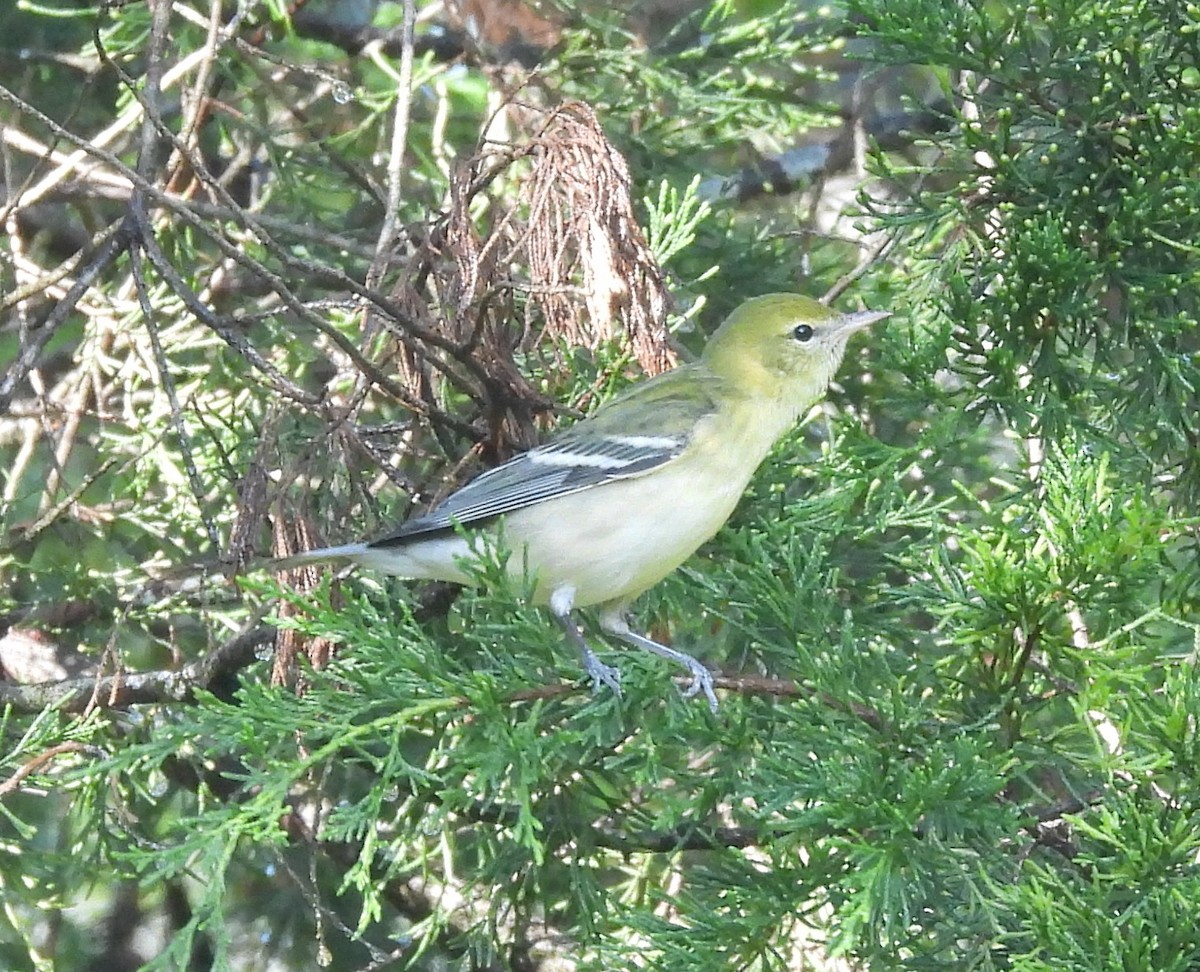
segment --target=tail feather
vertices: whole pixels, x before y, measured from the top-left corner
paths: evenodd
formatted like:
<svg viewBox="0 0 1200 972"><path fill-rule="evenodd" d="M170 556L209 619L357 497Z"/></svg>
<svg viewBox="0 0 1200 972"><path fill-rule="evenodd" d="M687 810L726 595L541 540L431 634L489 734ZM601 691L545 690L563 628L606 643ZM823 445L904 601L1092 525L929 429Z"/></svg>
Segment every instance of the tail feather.
<svg viewBox="0 0 1200 972"><path fill-rule="evenodd" d="M455 534L424 539L417 542L384 546L362 542L301 552L287 557L264 562L256 567L271 571L278 571L325 562L349 562L380 573L416 580L435 580L463 584L472 583L474 577L463 569L460 560L476 553L466 539Z"/></svg>
<svg viewBox="0 0 1200 972"><path fill-rule="evenodd" d="M368 548L368 544L361 542L336 546L319 548L265 561L256 566L274 572L320 563L344 561L359 561Z"/></svg>

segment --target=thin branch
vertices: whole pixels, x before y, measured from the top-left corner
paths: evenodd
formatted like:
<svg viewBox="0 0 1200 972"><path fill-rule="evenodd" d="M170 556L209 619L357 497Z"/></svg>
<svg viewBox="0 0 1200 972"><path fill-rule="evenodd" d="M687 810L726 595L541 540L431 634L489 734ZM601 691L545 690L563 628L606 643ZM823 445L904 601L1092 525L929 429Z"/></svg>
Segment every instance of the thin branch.
<svg viewBox="0 0 1200 972"><path fill-rule="evenodd" d="M830 304L839 297L858 281L874 264L880 260L892 249L899 239L899 234L893 231L884 235L872 246L864 252L855 268L840 277L821 298L822 303Z"/></svg>
<svg viewBox="0 0 1200 972"><path fill-rule="evenodd" d="M402 48L396 84L396 100L387 171L388 181L385 211L374 257L365 278L366 286L373 289L379 286L392 255L397 234L403 176L406 170L404 161L407 145L412 95L413 60L413 38L415 26L415 0L403 0Z"/></svg>
<svg viewBox="0 0 1200 972"><path fill-rule="evenodd" d="M400 305L338 269L296 257L288 247L280 246L264 229L261 222L238 205L208 172L200 157L188 157L195 172L246 230L285 267L309 280L339 287L372 304L391 325L390 333L461 387L462 379L448 363L449 357L481 383L488 380L487 368L471 356L463 355L459 343L434 329L421 326ZM320 322L279 275L245 252L246 248L212 232L208 219L194 210L190 203L166 192L123 163L117 156L68 130L0 84L0 101L8 102L61 139L79 147L80 152L103 161L155 201L212 242L223 255L267 283L287 307L312 326ZM142 239L147 256L197 318L265 374L281 393L310 408L316 408L319 400L306 392L280 390L278 372L243 337L214 314L183 284L182 279L167 263L153 240ZM450 417L433 411L403 392L396 383L379 384L382 389L438 426L454 425ZM175 133L162 126L158 134L182 150ZM136 98L141 96L136 86L114 63L112 68L125 78ZM0 411L6 406L4 382L0 382ZM477 442L480 433L470 428L470 438ZM468 430L455 428L462 435Z"/></svg>
<svg viewBox="0 0 1200 972"><path fill-rule="evenodd" d="M216 550L220 545L220 537L212 517L207 510L204 485L197 466L188 434L173 375L163 347L155 311L143 269L140 247L133 247L130 252L132 277L161 384L169 403L171 421L177 439L181 457L192 493L210 545ZM142 229L143 237L149 233L142 194L136 190L131 204L132 217Z"/></svg>
<svg viewBox="0 0 1200 972"><path fill-rule="evenodd" d="M196 319L207 326L263 374L278 393L299 404L311 407L319 406L320 398L297 385L268 360L244 335L233 328L203 303L163 253L147 227L138 223L132 223L138 227L138 243L153 266Z"/></svg>
<svg viewBox="0 0 1200 972"><path fill-rule="evenodd" d="M812 698L831 709L855 717L880 733L890 732L890 725L877 710L861 703L843 701L827 693L813 690L786 679L776 679L755 675L714 675L713 681L714 687L739 695L762 695L783 698ZM536 686L514 692L507 699L512 703L546 700L585 690L580 683L556 683ZM691 678L686 676L675 676L674 682L682 689L690 688Z"/></svg>
<svg viewBox="0 0 1200 972"><path fill-rule="evenodd" d="M62 300L67 291L56 288L58 284L71 277L79 265L85 263L90 257L121 230L120 224L113 224L98 232L88 245L73 254L52 270L45 271L19 258L13 262L27 275L40 271L36 277L0 296L0 313L17 306L35 296L46 294L48 300Z"/></svg>
<svg viewBox="0 0 1200 972"><path fill-rule="evenodd" d="M179 669L117 674L102 677L84 676L39 684L15 684L0 682L0 708L10 706L17 712L34 713L53 708L63 712L82 713L94 697L102 700L102 708L123 710L135 704L192 702L196 690L208 688L221 678L250 666L257 660L256 650L271 643L276 634L272 627L260 625L256 616L241 632L209 653Z"/></svg>
<svg viewBox="0 0 1200 972"><path fill-rule="evenodd" d="M106 147L133 128L141 117L143 102L136 101L131 103L111 125L90 139L82 138L52 122L47 128L75 145L77 150L64 158L56 167L36 184L19 192L9 204L27 208L41 199L78 169L80 163L90 156L106 162L126 176L130 171ZM163 75L160 84L162 90L168 89L185 76L208 55L203 49L187 55ZM8 89L0 84L0 97L15 105L18 109L45 124L49 119L42 113L33 108Z"/></svg>
<svg viewBox="0 0 1200 972"><path fill-rule="evenodd" d="M71 741L66 741L50 747L18 767L8 779L0 783L0 799L21 787L21 782L51 760L66 753L76 753L80 752L97 753L97 747L89 746L82 743Z"/></svg>
<svg viewBox="0 0 1200 972"><path fill-rule="evenodd" d="M98 482L119 463L117 457L108 457L87 473L78 485L56 504L42 511L33 523L21 528L19 532L22 541L27 543L33 540L67 511L76 505L86 491Z"/></svg>
<svg viewBox="0 0 1200 972"><path fill-rule="evenodd" d="M129 245L131 238L129 231L119 231L106 238L86 261L66 295L56 304L39 329L24 343L15 359L0 379L0 413L6 412L21 383L36 365L46 344L65 323L79 302L97 279Z"/></svg>

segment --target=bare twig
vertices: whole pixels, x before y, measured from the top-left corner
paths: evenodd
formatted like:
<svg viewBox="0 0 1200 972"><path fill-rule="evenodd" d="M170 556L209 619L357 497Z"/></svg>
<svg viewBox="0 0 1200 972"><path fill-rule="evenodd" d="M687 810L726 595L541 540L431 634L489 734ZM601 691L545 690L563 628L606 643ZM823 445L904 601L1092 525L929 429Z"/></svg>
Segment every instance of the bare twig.
<svg viewBox="0 0 1200 972"><path fill-rule="evenodd" d="M196 689L207 689L220 678L254 664L258 648L270 644L274 636L273 628L260 625L257 616L239 634L209 653L177 670L127 673L101 677L85 676L38 684L13 684L0 682L0 707L10 705L15 711L33 713L53 708L60 711L80 713L95 696L104 708L123 709L136 704L190 702Z"/></svg>
<svg viewBox="0 0 1200 972"><path fill-rule="evenodd" d="M108 457L95 468L89 471L73 489L55 505L46 509L39 514L37 520L22 529L20 535L23 541L28 542L33 540L67 511L77 504L83 494L119 463L116 457Z"/></svg>
<svg viewBox="0 0 1200 972"><path fill-rule="evenodd" d="M885 257L895 245L899 237L897 233L893 232L884 235L862 253L861 257L854 269L841 276L820 299L822 303L830 304L843 294L861 278L877 262Z"/></svg>
<svg viewBox="0 0 1200 972"><path fill-rule="evenodd" d="M19 788L22 781L37 771L48 762L66 753L78 753L82 752L93 753L100 752L96 748L75 741L66 741L50 747L20 766L8 779L0 782L0 799Z"/></svg>
<svg viewBox="0 0 1200 972"><path fill-rule="evenodd" d="M91 286L128 246L131 238L128 232L119 231L106 238L83 264L74 282L63 299L56 304L39 329L32 333L0 380L0 412L6 411L21 383L36 364L48 341L69 318L73 310Z"/></svg>
<svg viewBox="0 0 1200 972"><path fill-rule="evenodd" d="M372 290L378 287L392 257L396 241L402 190L402 178L406 169L405 165L412 91L413 61L413 38L415 23L415 0L403 0L402 44L399 68L396 78L396 99L393 114L392 134L387 167L387 195L383 222L379 234L374 257L365 277L366 286Z"/></svg>

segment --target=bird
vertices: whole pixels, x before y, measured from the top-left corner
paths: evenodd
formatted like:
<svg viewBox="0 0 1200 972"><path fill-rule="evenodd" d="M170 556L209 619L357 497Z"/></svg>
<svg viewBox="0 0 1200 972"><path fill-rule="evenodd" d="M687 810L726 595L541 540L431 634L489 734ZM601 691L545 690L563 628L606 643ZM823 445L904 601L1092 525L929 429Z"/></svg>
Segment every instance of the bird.
<svg viewBox="0 0 1200 972"><path fill-rule="evenodd" d="M735 309L709 339L699 359L637 383L550 439L477 476L429 511L413 517L377 539L304 551L273 563L275 570L323 562L347 562L382 573L411 579L473 584L469 560L480 555L483 537L500 535L514 555L507 559L509 573L532 578L533 602L547 609L579 656L596 692L605 686L620 696L620 671L600 661L575 617L579 608L596 608L601 632L679 664L692 675L686 698L703 693L714 713L719 708L712 673L697 658L633 631L627 617L632 602L682 564L726 522L757 469L775 444L825 393L854 334L891 315L882 311L837 312L813 299L793 293L771 293L749 299Z"/></svg>

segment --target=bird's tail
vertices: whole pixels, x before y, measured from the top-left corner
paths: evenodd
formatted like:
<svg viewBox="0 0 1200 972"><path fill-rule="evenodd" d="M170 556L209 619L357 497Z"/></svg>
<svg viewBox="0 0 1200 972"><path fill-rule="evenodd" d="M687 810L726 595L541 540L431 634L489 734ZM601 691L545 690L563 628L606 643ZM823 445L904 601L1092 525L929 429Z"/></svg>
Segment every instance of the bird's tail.
<svg viewBox="0 0 1200 972"><path fill-rule="evenodd" d="M252 568L276 572L319 563L346 561L358 561L368 549L367 543L358 542L344 545L320 548L301 552L285 557L266 560L254 564Z"/></svg>

